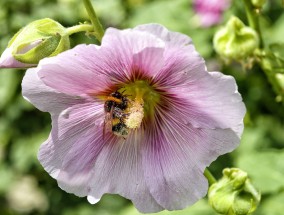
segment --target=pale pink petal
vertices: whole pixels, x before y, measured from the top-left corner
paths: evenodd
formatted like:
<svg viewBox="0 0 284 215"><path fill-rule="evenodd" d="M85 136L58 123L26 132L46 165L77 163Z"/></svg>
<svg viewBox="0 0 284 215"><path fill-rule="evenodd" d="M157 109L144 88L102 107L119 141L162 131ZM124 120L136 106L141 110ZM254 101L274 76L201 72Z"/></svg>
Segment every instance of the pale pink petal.
<svg viewBox="0 0 284 215"><path fill-rule="evenodd" d="M91 183L92 183L91 191L89 195L96 199L100 199L104 193L115 193L130 199L138 210L144 213L155 212L159 211L163 209L152 196L146 184L141 155L141 148L144 143L143 138L143 130L138 131L133 131L125 141L123 138L115 142L109 142L103 149L97 158L93 171L94 175Z"/></svg>
<svg viewBox="0 0 284 215"><path fill-rule="evenodd" d="M242 120L245 113L245 108L240 95L237 91L237 86L233 77L224 75L218 72L212 72L208 73L204 61L196 51L192 45L186 45L182 49L173 51L172 53L165 51L165 60L166 64L163 68L154 78L154 82L158 85L160 90L165 91L169 98L164 102L172 104L171 109L177 113L183 120L192 124L193 126L203 128L224 128L231 128L240 135L243 129L243 124ZM171 99L177 99L173 103Z"/></svg>
<svg viewBox="0 0 284 215"><path fill-rule="evenodd" d="M90 184L93 179L93 167L95 163L96 159L98 155L101 151L104 146L104 141L97 141L102 139L103 132L100 126L96 127L92 125L92 129L85 127L81 130L77 125L77 131L75 128L71 130L77 134L73 135L69 133L70 137L65 137L64 142L60 141L60 138L57 140L53 136L53 141L57 141L52 144L56 147L53 155L50 159L50 163L45 163L45 169L57 167L57 173L55 176L58 182L58 184L61 188L69 193L73 193L79 196L87 196L90 191ZM40 151L42 156L38 158L44 162L48 159L45 157L46 152L42 146ZM61 156L62 158L60 160L55 156ZM64 156L61 155L64 149Z"/></svg>
<svg viewBox="0 0 284 215"><path fill-rule="evenodd" d="M98 47L94 45L79 45L74 48L61 53L55 57L46 58L41 60L37 68L38 74L39 76L46 85L60 92L71 95L75 95L90 94L101 91L110 86L112 82L109 77L105 76L101 70L96 69L96 64L98 64L101 59L95 57L98 56Z"/></svg>
<svg viewBox="0 0 284 215"><path fill-rule="evenodd" d="M154 82L159 83L161 86L165 80L168 80L175 76L175 74L179 72L184 70L186 68L190 68L198 77L199 69L204 70L205 65L204 61L196 51L192 44L192 40L188 36L176 32L172 32L168 31L165 27L157 24L144 24L146 25L141 25L133 29L139 31L146 32L150 34L154 35L159 38L165 42L165 46L163 55L164 65L162 69L157 73L153 73L151 74L155 80Z"/></svg>
<svg viewBox="0 0 284 215"><path fill-rule="evenodd" d="M198 80L207 73L205 64L204 60L196 51L193 45L189 43L189 45L184 46L177 49L166 49L164 53L164 60L166 63L159 73L153 77L155 83L156 83L160 86L165 89L174 87L179 84L185 81L180 77L185 73L193 80Z"/></svg>
<svg viewBox="0 0 284 215"><path fill-rule="evenodd" d="M142 212L156 212L163 209L155 200L152 196L145 182L145 178L143 174L140 151L141 143L141 134L132 133L126 140L111 135L103 134L103 128L93 126L93 130L87 127L82 128L73 128L67 130L65 135L64 142L59 142L61 138L50 137L48 141L41 146L39 158L46 171L48 171L53 177L57 179L60 187L66 191L73 193L79 196L88 196L89 201L92 203L98 202L102 195L106 193L112 193L119 194L133 201L134 205ZM70 135L75 132L77 135Z"/></svg>
<svg viewBox="0 0 284 215"><path fill-rule="evenodd" d="M165 46L165 41L157 37L150 32L144 31L138 31L134 29L119 30L114 28L108 28L103 38L102 45L102 47L109 48L111 48L110 52L117 52L122 54L121 58L126 61L131 60L132 55L140 52L146 48L152 47L159 48L164 48ZM139 42L136 41L139 40Z"/></svg>
<svg viewBox="0 0 284 215"><path fill-rule="evenodd" d="M100 151L101 145L97 144L93 144L94 138L93 133L91 134L89 129L83 131L77 132L77 136L72 135L68 138L64 139L63 141L58 138L50 136L48 140L44 143L42 145L39 151L38 158L44 168L51 176L57 180L60 187L64 190L69 193L73 193L79 196L84 196L88 195L89 188L88 183L92 175L91 173L92 167L95 157ZM70 159L70 154L74 155L73 159ZM70 168L70 165L74 165L74 168ZM79 150L75 152L74 150Z"/></svg>
<svg viewBox="0 0 284 215"><path fill-rule="evenodd" d="M0 68L28 68L36 66L36 64L27 64L20 62L13 57L12 53L12 49L10 48L6 48L4 52L2 54L0 60Z"/></svg>
<svg viewBox="0 0 284 215"><path fill-rule="evenodd" d="M79 196L84 196L88 195L89 189L88 182L93 173L91 173L96 156L97 156L105 143L101 140L103 135L102 126L104 118L103 105L95 102L91 102L89 103L77 104L63 111L58 115L52 113L52 132L47 141L41 146L38 157L45 170L51 174L51 176L57 179L60 187L68 192L72 192Z"/></svg>
<svg viewBox="0 0 284 215"><path fill-rule="evenodd" d="M176 87L169 88L167 92L171 95L168 101L173 105L171 108L174 114L193 126L197 128L209 128L213 129L220 128L225 129L230 128L236 132L240 136L243 129L243 122L242 122L246 109L242 100L241 96L238 92L236 83L233 77L224 75L218 72L206 72L205 75L197 80L191 77L190 73L177 74ZM175 98L176 102L172 102Z"/></svg>
<svg viewBox="0 0 284 215"><path fill-rule="evenodd" d="M108 28L103 38L102 44L101 53L106 60L104 64L104 69L105 67L104 73L116 80L118 82L126 81L132 78L134 72L143 71L143 76L149 76L158 73L161 69L164 64L163 58L163 54L165 45L164 41L147 32L137 31L133 29L119 30L112 28ZM139 43L136 41L139 40ZM108 59L112 59L111 61Z"/></svg>
<svg viewBox="0 0 284 215"><path fill-rule="evenodd" d="M139 71L141 76L144 77L149 77L153 76L161 71L165 63L164 58L163 60L164 49L160 48L154 48L150 47L152 48L146 48L142 51L138 53L133 55L133 69L135 72L135 69ZM144 63L147 62L147 64Z"/></svg>
<svg viewBox="0 0 284 215"><path fill-rule="evenodd" d="M43 111L47 111L51 113L52 117L52 131L47 141L41 146L38 157L46 171L50 173L52 177L65 181L62 178L64 170L62 167L65 161L64 158L67 157L69 151L73 151L75 147L83 149L82 147L85 143L88 147L89 142L93 143L91 138L96 138L93 136L97 131L100 135L101 131L96 129L96 127L102 128L100 127L104 118L103 107L103 102L99 102L94 99L75 96L66 95L55 90L47 86L38 78L36 69L29 69L24 77L22 85L23 87L23 93L24 97L35 105L35 106ZM83 187L84 181L88 179L84 171L87 169L81 169L77 167L79 172L82 171L82 177L77 179L82 181L74 183L74 187L79 184ZM96 144L92 147L99 147L100 145ZM88 162L86 158L82 161ZM87 195L87 191L85 193L80 195ZM81 190L81 186L80 188L77 190Z"/></svg>
<svg viewBox="0 0 284 215"><path fill-rule="evenodd" d="M145 132L145 141L142 148L144 173L146 181L151 193L159 204L167 210L173 210L182 209L194 203L198 200L206 195L208 188L208 184L206 179L203 174L205 168L220 155L233 150L239 142L238 136L231 129L212 129L194 128L189 124L185 124L182 119L171 113L160 112L158 111L156 119L153 126Z"/></svg>
<svg viewBox="0 0 284 215"><path fill-rule="evenodd" d="M22 89L23 87L22 93L25 99L32 103L39 109L42 111L56 113L58 114L63 110L75 104L83 102L85 99L79 97L71 96L61 93L45 85L38 76L37 69L33 68L34 69L28 69L25 76L24 77L22 83Z"/></svg>
<svg viewBox="0 0 284 215"><path fill-rule="evenodd" d="M140 25L134 28L136 30L146 32L152 34L157 37L166 42L166 45L171 47L172 48L179 48L192 43L192 39L187 36L183 34L176 32L172 32L167 29L163 26L158 24L143 24L145 25Z"/></svg>

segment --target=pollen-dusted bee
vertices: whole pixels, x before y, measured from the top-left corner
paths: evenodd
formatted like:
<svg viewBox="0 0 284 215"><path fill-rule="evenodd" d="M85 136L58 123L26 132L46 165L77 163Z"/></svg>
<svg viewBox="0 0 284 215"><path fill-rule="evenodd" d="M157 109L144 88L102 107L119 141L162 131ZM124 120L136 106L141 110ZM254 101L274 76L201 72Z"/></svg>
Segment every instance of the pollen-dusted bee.
<svg viewBox="0 0 284 215"><path fill-rule="evenodd" d="M128 105L128 101L127 97L123 96L120 92L116 91L112 93L106 98L106 100L104 106L105 114L106 112L104 131L111 131L115 134L119 136L126 137L128 134L128 129L124 123L124 119L126 115L125 111Z"/></svg>
<svg viewBox="0 0 284 215"><path fill-rule="evenodd" d="M128 100L127 97L123 96L120 92L116 91L112 93L111 92L110 96L107 96L106 101L104 107L104 108L106 112L110 112L112 107L117 107L119 109L124 110L126 109L128 104Z"/></svg>

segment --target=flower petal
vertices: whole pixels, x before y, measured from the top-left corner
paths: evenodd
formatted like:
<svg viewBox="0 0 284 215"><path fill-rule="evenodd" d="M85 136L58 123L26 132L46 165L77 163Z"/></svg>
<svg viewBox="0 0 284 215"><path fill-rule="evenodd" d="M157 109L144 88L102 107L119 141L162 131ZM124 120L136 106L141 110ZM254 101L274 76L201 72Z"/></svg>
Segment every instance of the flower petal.
<svg viewBox="0 0 284 215"><path fill-rule="evenodd" d="M243 120L246 110L240 94L238 92L236 83L233 77L224 75L218 72L203 72L204 76L195 81L190 74L176 74L179 76L178 81L183 80L183 83L179 83L176 87L168 89L169 94L173 95L173 98L167 100L173 105L172 109L175 115L193 126L197 128L209 128L213 129L220 128L225 129L230 128L236 132L240 136L243 129Z"/></svg>
<svg viewBox="0 0 284 215"><path fill-rule="evenodd" d="M103 38L101 50L106 57L105 58L110 69L104 71L111 77L114 77L116 80L123 81L130 79L133 74L133 70L142 70L144 75L150 76L159 72L165 62L162 59L165 43L161 40L153 35L146 32L137 31L133 29L119 30L112 28L108 28ZM110 62L109 59L113 59ZM139 43L136 42L139 40Z"/></svg>
<svg viewBox="0 0 284 215"><path fill-rule="evenodd" d="M140 149L143 140L141 137L143 136L140 129L140 131L132 132L125 141L123 138L115 142L108 143L103 149L97 158L93 173L94 173L91 190L89 195L98 200L105 193L115 193L130 199L138 210L145 213L162 211L164 209L155 201L146 185L142 167Z"/></svg>
<svg viewBox="0 0 284 215"><path fill-rule="evenodd" d="M165 52L165 62L168 62L163 69L158 73L154 79L154 82L158 84L160 89L167 92L169 98L164 102L171 104L171 108L175 113L179 115L181 119L190 123L195 127L206 128L231 128L240 135L243 129L243 120L245 112L245 108L240 95L237 90L237 86L233 77L224 75L219 72L208 72L205 65L204 61L198 53L197 53L192 45L188 45L183 48L167 55L167 49Z"/></svg>
<svg viewBox="0 0 284 215"><path fill-rule="evenodd" d="M150 77L156 75L161 70L165 63L165 61L163 59L164 49L160 48L156 48L150 47L152 48L146 48L142 51L138 53L133 55L133 69L138 69L144 77ZM147 64L144 63L147 62Z"/></svg>
<svg viewBox="0 0 284 215"><path fill-rule="evenodd" d="M189 43L189 45L182 47L178 49L166 49L164 53L164 60L166 63L162 70L154 77L154 82L158 83L162 87L166 87L164 90L174 87L174 88L184 82L183 77L184 73L188 74L188 79L197 80L201 77L205 75L205 65L204 60L196 51L193 45Z"/></svg>
<svg viewBox="0 0 284 215"><path fill-rule="evenodd" d="M129 60L132 55L140 52L146 48L152 47L159 48L164 48L165 46L165 42L159 38L148 32L144 31L138 31L134 29L130 29L120 30L113 28L108 28L103 38L102 45L102 47L109 48L111 48L112 53L113 52L123 54L119 56L127 61L128 60ZM136 41L139 40L139 42Z"/></svg>
<svg viewBox="0 0 284 215"><path fill-rule="evenodd" d="M199 72L200 70L204 72L205 66L204 60L200 56L196 51L192 43L192 39L187 36L176 32L170 32L164 27L160 25L156 24L148 24L144 25L140 25L134 29L138 31L146 32L159 38L165 43L165 46L163 55L164 67L156 75L154 74L152 75L155 80L154 82L159 83L161 86L167 80L166 84L169 85L171 80L176 80L176 74L179 73L186 71L185 70L190 71L193 78L197 78L203 74ZM177 83L173 83L174 86Z"/></svg>
<svg viewBox="0 0 284 215"><path fill-rule="evenodd" d="M176 32L172 32L167 29L163 26L158 24L147 24L143 25L140 25L133 29L140 31L146 32L155 36L161 39L165 43L164 54L163 53L164 67L156 74L152 74L155 80L154 82L160 83L162 85L166 79L168 85L170 80L176 76L176 73L183 71L186 69L190 68L194 75L200 76L198 74L199 69L204 70L205 65L204 61L196 51L192 43L192 39L187 36Z"/></svg>
<svg viewBox="0 0 284 215"><path fill-rule="evenodd" d="M159 204L168 210L173 210L182 209L194 203L198 200L206 195L208 187L208 183L203 174L205 167L207 166L220 155L230 151L236 147L239 142L238 136L231 129L209 129L195 128L188 124L183 124L182 119L178 118L173 114L160 113L157 121L154 122L154 125L145 132L145 140L142 151L143 155L143 164L146 181L151 193Z"/></svg>
<svg viewBox="0 0 284 215"><path fill-rule="evenodd" d="M22 91L23 97L34 105L39 109L42 111L56 113L58 114L63 110L75 104L83 102L84 99L82 98L71 96L61 93L45 85L42 81L38 76L37 71L38 70L34 68L32 69L28 69L25 76L24 77L22 83Z"/></svg>
<svg viewBox="0 0 284 215"><path fill-rule="evenodd" d="M74 48L70 50L64 52L54 57L46 58L41 60L37 68L38 74L39 76L46 85L60 92L71 95L79 95L86 94L101 91L111 85L110 79L102 74L100 70L97 70L96 65L100 59L98 56L98 47L95 45L79 45Z"/></svg>
<svg viewBox="0 0 284 215"><path fill-rule="evenodd" d="M60 187L68 192L72 192L79 196L86 196L89 191L88 183L92 174L92 169L96 158L103 146L104 142L101 141L103 133L102 128L103 114L103 105L93 102L88 103L78 104L65 110L58 115L52 114L53 121L51 135L45 143L41 146L38 157L45 170L51 174L51 176L57 179Z"/></svg>
<svg viewBox="0 0 284 215"><path fill-rule="evenodd" d="M167 29L163 26L158 24L143 24L145 25L140 25L134 28L136 30L146 32L152 34L165 42L167 46L171 46L171 48L177 48L182 47L186 45L191 44L192 42L191 38L183 34L176 32L172 32Z"/></svg>

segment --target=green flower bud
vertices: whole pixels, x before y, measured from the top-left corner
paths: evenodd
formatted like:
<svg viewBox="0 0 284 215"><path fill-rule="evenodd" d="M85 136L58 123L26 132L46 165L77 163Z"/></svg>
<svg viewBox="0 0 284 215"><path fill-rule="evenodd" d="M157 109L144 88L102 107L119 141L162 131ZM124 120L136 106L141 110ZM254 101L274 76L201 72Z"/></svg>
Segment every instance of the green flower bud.
<svg viewBox="0 0 284 215"><path fill-rule="evenodd" d="M209 202L215 211L221 214L230 215L244 215L252 213L257 207L260 201L260 193L256 191L256 190L251 183L246 172L236 168L227 168L223 170L223 175L222 179L215 183L210 186L208 193Z"/></svg>
<svg viewBox="0 0 284 215"><path fill-rule="evenodd" d="M262 7L266 2L268 0L251 0L252 5L257 8L262 8Z"/></svg>
<svg viewBox="0 0 284 215"><path fill-rule="evenodd" d="M57 22L48 18L37 20L30 23L17 32L9 42L7 48L2 55L0 61L0 67L28 67L35 66L42 59L46 57L54 56L70 48L69 36L63 26Z"/></svg>
<svg viewBox="0 0 284 215"><path fill-rule="evenodd" d="M214 35L213 44L216 51L220 56L227 60L235 60L240 61L245 59L252 55L254 51L259 45L259 38L255 30L249 27L245 26L241 20L236 17L231 17L227 23L226 26L222 28Z"/></svg>

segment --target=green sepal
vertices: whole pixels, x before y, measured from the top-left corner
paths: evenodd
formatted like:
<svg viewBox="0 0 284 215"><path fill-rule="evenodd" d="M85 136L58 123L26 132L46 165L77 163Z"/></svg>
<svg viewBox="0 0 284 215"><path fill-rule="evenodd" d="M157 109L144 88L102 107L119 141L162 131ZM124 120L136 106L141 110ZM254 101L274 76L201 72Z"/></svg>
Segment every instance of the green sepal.
<svg viewBox="0 0 284 215"><path fill-rule="evenodd" d="M55 56L64 51L70 49L70 43L69 36L65 36L61 37L61 38L57 46L57 47L50 56Z"/></svg>
<svg viewBox="0 0 284 215"><path fill-rule="evenodd" d="M27 52L23 54L14 54L15 59L19 60L18 61L27 63L31 64L35 64L39 62L39 60L44 59L42 58L54 56L68 49L69 49L69 39L68 37L64 38L61 37L61 35L57 34L56 35L50 36L47 38L43 39L41 43L37 46ZM67 42L65 41L68 40Z"/></svg>
<svg viewBox="0 0 284 215"><path fill-rule="evenodd" d="M65 28L57 22L49 18L45 18L32 22L23 28L18 31L8 43L8 47L12 49L12 54L15 58L17 60L23 63L30 64L36 64L42 59L46 57L54 56L70 48L70 40ZM37 45L31 45L35 43Z"/></svg>
<svg viewBox="0 0 284 215"><path fill-rule="evenodd" d="M211 185L208 192L208 196L209 202L213 209L217 212L221 214L228 215L244 215L252 213L257 207L259 203L260 199L260 194L255 189L252 185L248 177L247 173L239 169L235 168L226 168L223 172L223 177L217 182Z"/></svg>
<svg viewBox="0 0 284 215"><path fill-rule="evenodd" d="M284 65L284 43L274 43L270 45L269 44L269 48L270 50L277 59L281 60Z"/></svg>

